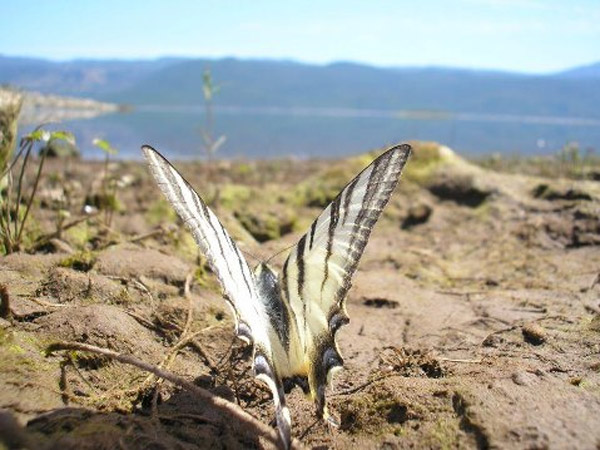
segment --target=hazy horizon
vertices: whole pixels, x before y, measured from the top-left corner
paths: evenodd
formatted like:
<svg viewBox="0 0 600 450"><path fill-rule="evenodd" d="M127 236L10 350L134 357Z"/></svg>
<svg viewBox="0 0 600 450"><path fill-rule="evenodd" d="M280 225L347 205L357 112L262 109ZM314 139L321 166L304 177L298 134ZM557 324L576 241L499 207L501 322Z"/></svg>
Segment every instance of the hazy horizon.
<svg viewBox="0 0 600 450"><path fill-rule="evenodd" d="M233 55L213 56L198 55L190 56L165 54L151 57L91 57L53 58L41 56L33 56L17 54L9 54L0 52L0 57L29 59L40 60L58 64L82 61L87 62L105 62L109 61L122 62L153 62L163 60L211 60L216 61L230 59L245 61L261 61L286 62L294 64L324 67L339 64L349 64L384 69L413 69L417 70L430 69L442 69L462 71L470 71L524 75L537 76L552 75L566 71L600 64L600 56L595 60L573 66L562 67L548 72L529 72L516 70L463 66L456 66L435 64L417 65L383 65L373 64L361 61L347 60L335 60L323 62L313 62L290 58L267 57L255 56L241 57Z"/></svg>
<svg viewBox="0 0 600 450"><path fill-rule="evenodd" d="M50 2L39 0L24 0L3 5L4 25L0 54L64 61L76 59L150 60L163 57L188 58L224 58L284 60L321 65L343 61L378 67L442 67L473 70L487 70L528 74L547 74L600 62L600 3L590 0L582 0L567 4L558 0L460 0L450 3L439 0L428 0L417 3L382 1L374 5L356 1L330 0L311 7L295 2L282 3L272 0L239 3L177 0L166 3L155 0L124 3L115 0L80 2L61 0Z"/></svg>

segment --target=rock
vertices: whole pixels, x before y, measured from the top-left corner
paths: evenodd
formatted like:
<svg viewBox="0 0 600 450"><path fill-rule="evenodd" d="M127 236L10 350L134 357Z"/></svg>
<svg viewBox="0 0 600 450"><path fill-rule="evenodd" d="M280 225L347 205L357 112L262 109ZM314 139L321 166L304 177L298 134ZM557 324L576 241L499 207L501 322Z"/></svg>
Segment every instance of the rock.
<svg viewBox="0 0 600 450"><path fill-rule="evenodd" d="M522 333L525 341L533 345L540 345L547 341L547 332L543 327L536 323L531 322L526 324L522 328Z"/></svg>
<svg viewBox="0 0 600 450"><path fill-rule="evenodd" d="M47 157L54 157L61 158L74 157L79 158L81 155L80 151L77 146L73 143L63 139L52 139L49 143L40 150L40 154L47 152Z"/></svg>

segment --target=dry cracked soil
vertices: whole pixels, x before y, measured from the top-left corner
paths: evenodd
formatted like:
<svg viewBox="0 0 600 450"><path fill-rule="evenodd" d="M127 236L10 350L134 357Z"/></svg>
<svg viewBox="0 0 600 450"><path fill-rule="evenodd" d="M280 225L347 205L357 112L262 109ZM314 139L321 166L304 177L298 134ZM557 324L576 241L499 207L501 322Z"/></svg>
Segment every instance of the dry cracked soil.
<svg viewBox="0 0 600 450"><path fill-rule="evenodd" d="M346 368L335 376L329 395L329 408L342 424L337 430L316 420L312 405L297 388L288 395L296 446L315 448L478 448L600 448L600 183L494 172L467 163L445 147L419 143L394 196L372 234L346 302L351 322L337 335ZM0 448L63 449L130 449L273 448L258 429L240 428L234 415L212 406L184 388L159 380L139 369L96 354L78 350L47 352L53 342L79 342L107 348L161 367L237 405L271 427L274 411L268 390L251 376L248 347L233 337L233 322L217 284L186 230L169 209L142 163L124 162L109 165L110 177L117 187L111 214L98 198L104 174L98 163L52 161L45 170L30 227L32 236L27 251L0 257L0 291L3 307L0 322ZM338 161L217 162L208 168L198 163L181 164L184 175L211 204L254 265L294 244L327 202L374 154ZM82 205L96 202L100 213L79 220ZM280 270L288 252L284 251L271 262ZM56 218L66 210L70 215L63 223Z"/></svg>

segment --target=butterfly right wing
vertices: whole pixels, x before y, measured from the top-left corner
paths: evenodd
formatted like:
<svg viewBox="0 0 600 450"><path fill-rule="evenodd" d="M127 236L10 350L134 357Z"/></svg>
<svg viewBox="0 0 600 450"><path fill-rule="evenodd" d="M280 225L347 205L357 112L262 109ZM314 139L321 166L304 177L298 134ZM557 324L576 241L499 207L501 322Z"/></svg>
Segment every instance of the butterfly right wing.
<svg viewBox="0 0 600 450"><path fill-rule="evenodd" d="M335 334L339 327L348 322L344 301L351 284L351 279L356 269L374 225L380 216L398 181L403 168L411 152L411 147L405 143L388 149L352 180L346 186L312 224L309 230L292 250L283 267L281 283L283 294L294 314L298 346L295 367L301 367L307 372L311 395L317 406L317 413L327 418L324 394L332 369L341 366L343 361L335 341Z"/></svg>
<svg viewBox="0 0 600 450"><path fill-rule="evenodd" d="M278 428L284 444L289 445L291 430L291 420L285 402L281 380L274 364L271 345L268 334L269 318L258 295L255 279L238 247L217 218L191 186L165 158L150 146L143 146L142 148L152 173L159 187L192 234L224 290L225 297L233 312L236 325L236 335L254 346L253 365L256 376L268 385L273 394Z"/></svg>

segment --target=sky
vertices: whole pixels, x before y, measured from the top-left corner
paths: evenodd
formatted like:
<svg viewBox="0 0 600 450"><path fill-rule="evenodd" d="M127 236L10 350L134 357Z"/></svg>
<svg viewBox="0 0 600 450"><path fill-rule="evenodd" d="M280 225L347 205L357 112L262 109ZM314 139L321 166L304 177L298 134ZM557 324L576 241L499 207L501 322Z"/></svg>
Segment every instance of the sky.
<svg viewBox="0 0 600 450"><path fill-rule="evenodd" d="M86 59L147 59L167 56L289 59L301 62L323 64L336 61L350 61L378 66L445 66L536 73L549 73L600 61L600 0L427 0L415 1L391 0L365 1L343 0L304 1L292 0L217 0L213 1L173 0L168 1L148 0L0 0L2 31L0 35L0 55L36 57L55 60Z"/></svg>

